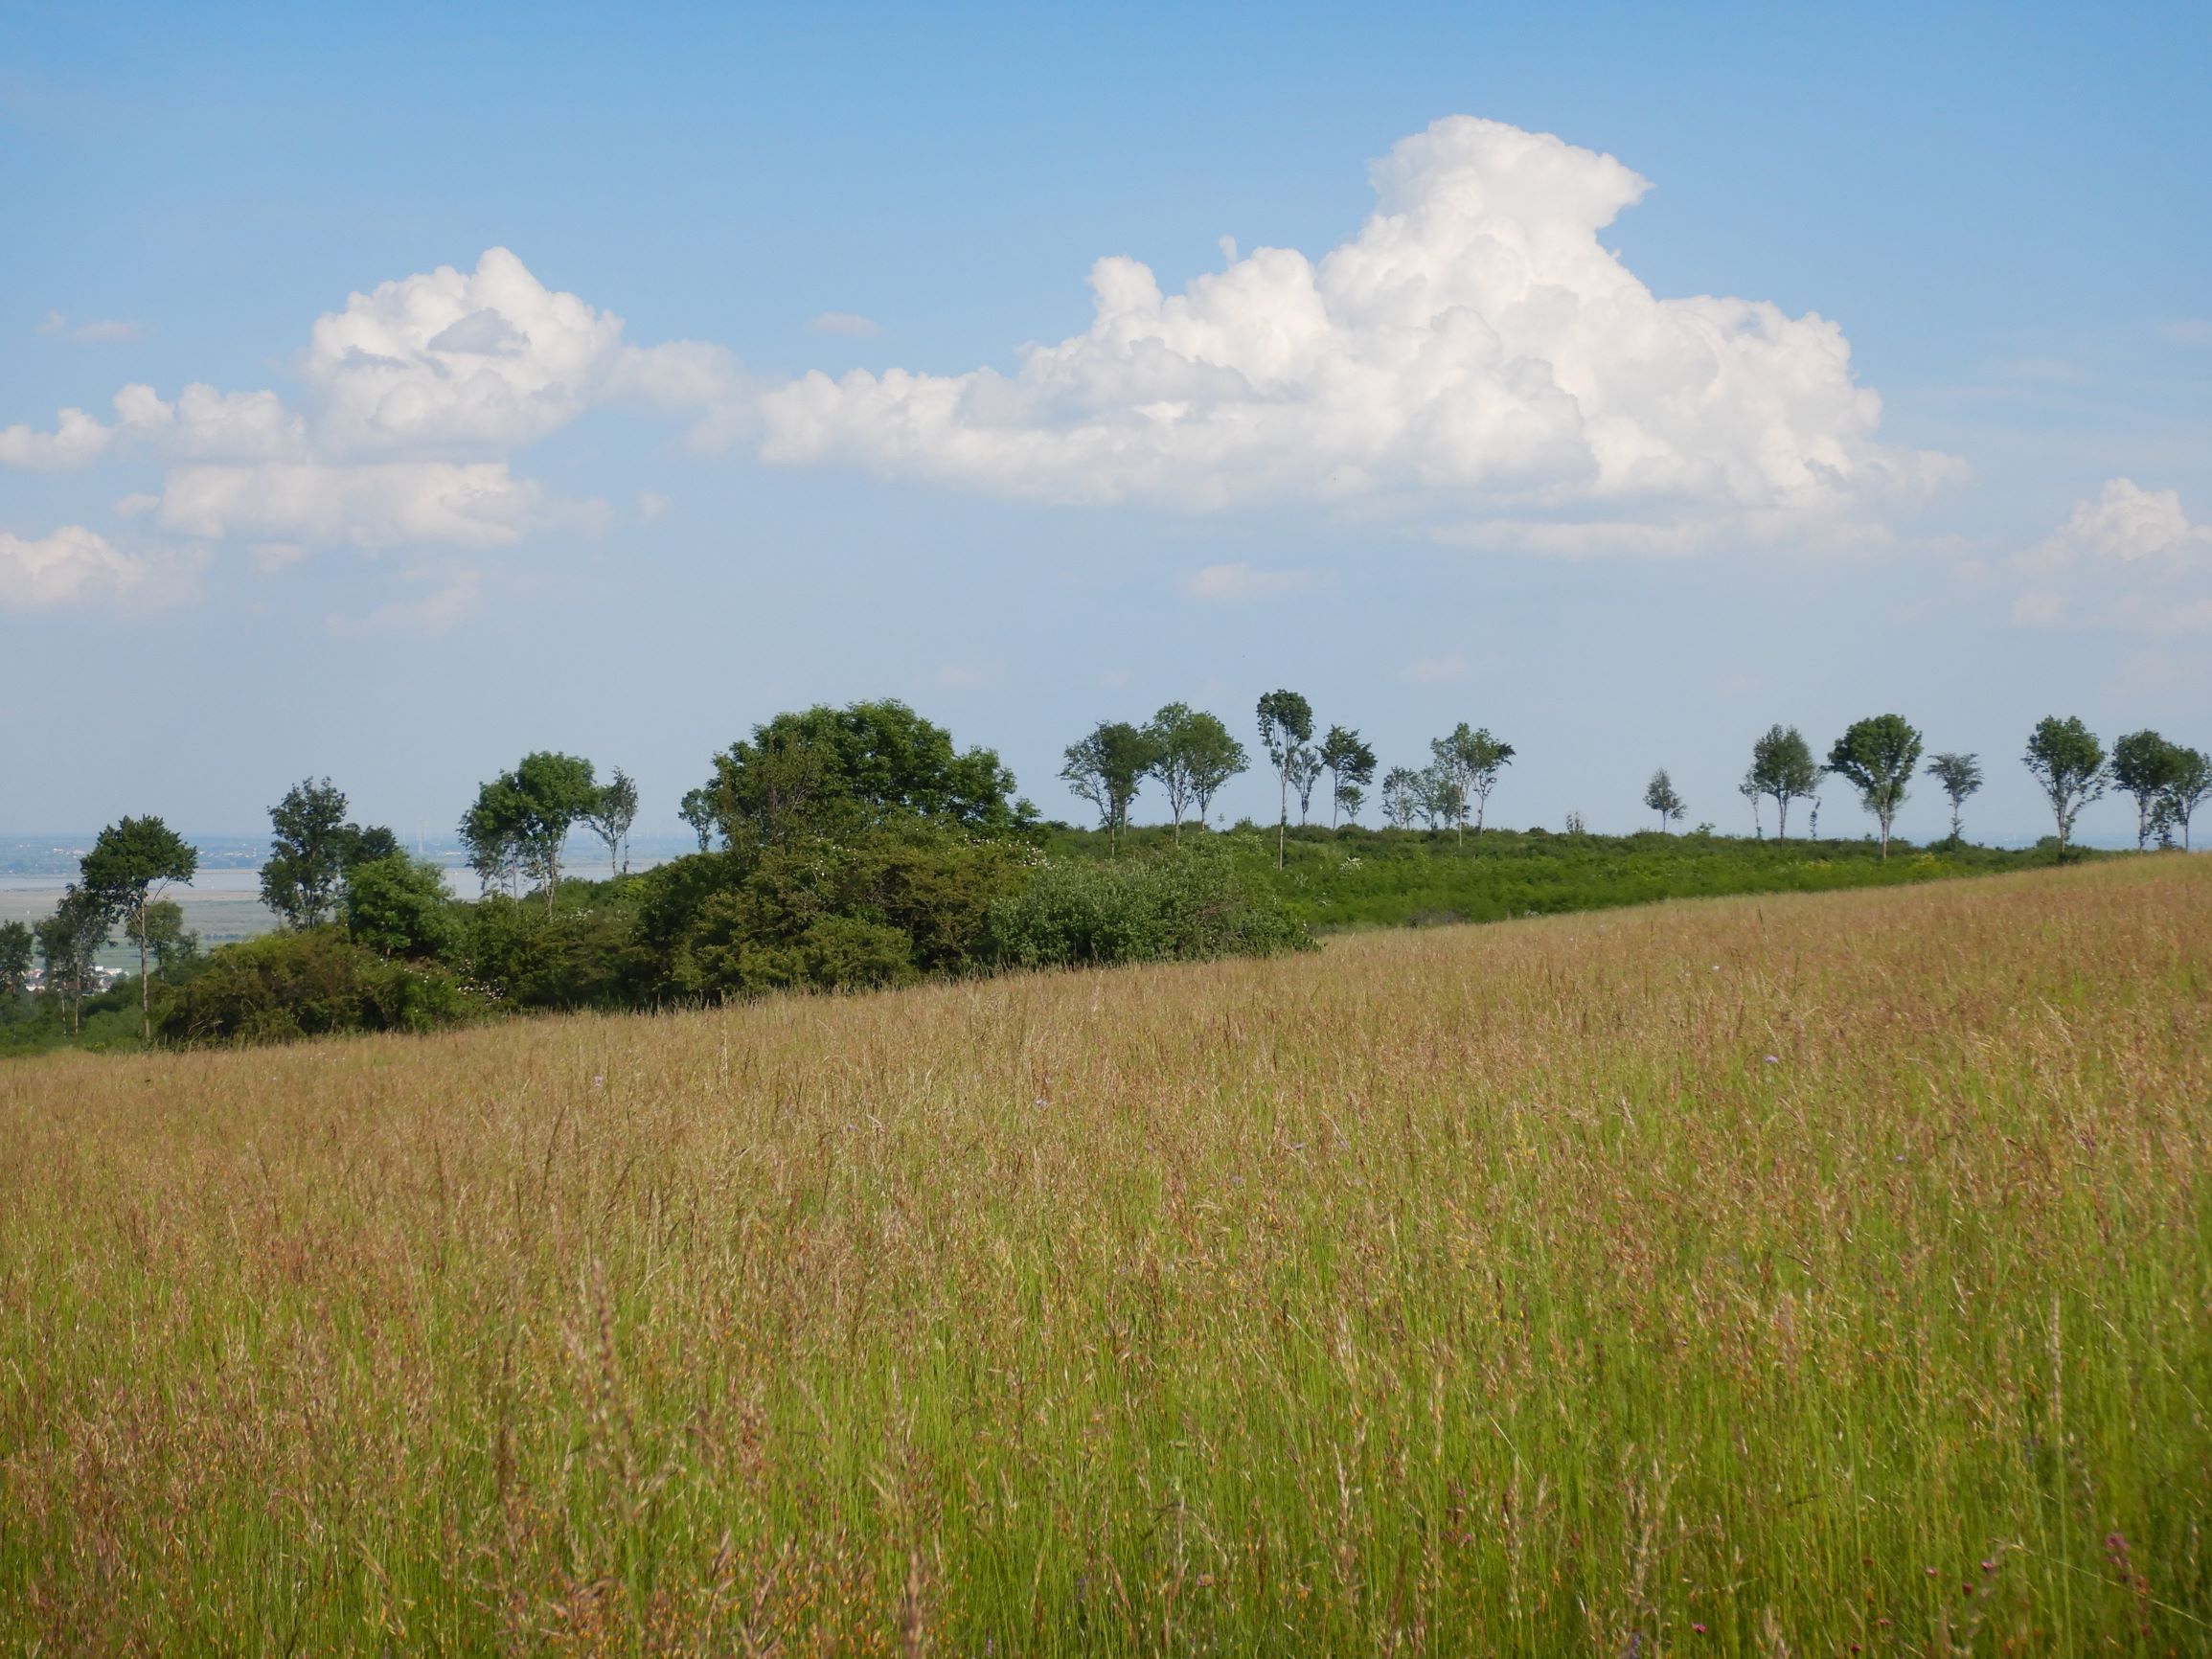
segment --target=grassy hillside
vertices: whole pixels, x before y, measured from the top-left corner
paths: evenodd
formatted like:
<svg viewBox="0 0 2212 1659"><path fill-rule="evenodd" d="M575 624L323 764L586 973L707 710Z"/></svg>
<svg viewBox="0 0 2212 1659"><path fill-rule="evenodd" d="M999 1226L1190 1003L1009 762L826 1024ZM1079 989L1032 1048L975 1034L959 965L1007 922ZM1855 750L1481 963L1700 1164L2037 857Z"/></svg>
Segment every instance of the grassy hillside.
<svg viewBox="0 0 2212 1659"><path fill-rule="evenodd" d="M126 1650L660 1652L1573 1651L1660 1653L2201 1650L2212 1628L2212 863L2174 857L1904 889L1684 904L1472 928L1352 934L1309 956L947 985L655 1019L571 1017L426 1037L172 1056L53 1056L0 1070L0 1649L52 1654Z"/></svg>
<svg viewBox="0 0 2212 1659"><path fill-rule="evenodd" d="M1275 830L1243 824L1228 831L1185 832L1185 838L1230 851L1241 867L1273 884L1303 921L1317 929L1497 920L1695 897L1819 891L2052 867L2056 846L2018 851L1970 846L1894 844L1886 860L1870 839L1773 841L1692 833L1612 836L1491 829L1463 839L1448 831L1293 829L1287 839L1284 869L1277 872ZM1053 856L1105 859L1112 855L1104 833L1054 828L1046 844ZM1125 834L1120 857L1136 857L1170 845L1170 831L1149 826Z"/></svg>

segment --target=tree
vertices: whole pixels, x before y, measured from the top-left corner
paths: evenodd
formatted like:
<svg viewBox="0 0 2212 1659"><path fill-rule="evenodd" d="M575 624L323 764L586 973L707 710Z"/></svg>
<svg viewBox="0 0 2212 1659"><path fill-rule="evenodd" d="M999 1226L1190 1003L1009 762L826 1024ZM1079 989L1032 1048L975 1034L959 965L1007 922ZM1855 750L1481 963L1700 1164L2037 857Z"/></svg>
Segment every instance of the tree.
<svg viewBox="0 0 2212 1659"><path fill-rule="evenodd" d="M956 751L950 734L895 699L781 714L714 759L715 776L707 784L715 823L731 848L755 849L809 837L844 838L901 819L923 818L992 838L1027 835L1037 820L1034 807L1013 798L1014 777L990 748Z"/></svg>
<svg viewBox="0 0 2212 1659"><path fill-rule="evenodd" d="M32 930L18 920L0 923L0 1001L11 1002L22 995L28 985L34 955L35 943Z"/></svg>
<svg viewBox="0 0 2212 1659"><path fill-rule="evenodd" d="M541 750L525 756L516 768L481 786L478 799L461 822L460 834L470 854L470 863L490 885L495 875L520 868L534 877L544 890L548 910L556 903L561 849L571 829L584 818L601 797L590 761L579 758Z"/></svg>
<svg viewBox="0 0 2212 1659"><path fill-rule="evenodd" d="M2174 768L2160 805L2161 817L2164 825L2180 830L2182 848L2188 851L2190 824L2195 809L2212 795L2212 761L2203 752L2191 748L2177 746Z"/></svg>
<svg viewBox="0 0 2212 1659"><path fill-rule="evenodd" d="M1665 832L1671 823L1686 816L1686 805L1676 789L1666 769L1662 767L1653 774L1644 796L1644 806L1659 814L1661 830Z"/></svg>
<svg viewBox="0 0 2212 1659"><path fill-rule="evenodd" d="M1127 824L1129 808L1154 759L1153 743L1146 732L1127 722L1102 722L1092 733L1067 748L1060 776L1077 795L1092 803L1101 812L1114 851L1118 853L1118 836Z"/></svg>
<svg viewBox="0 0 2212 1659"><path fill-rule="evenodd" d="M1366 791L1358 784L1347 779L1335 784L1333 796L1333 826L1335 812L1340 809L1346 824L1357 825L1358 813L1366 799Z"/></svg>
<svg viewBox="0 0 2212 1659"><path fill-rule="evenodd" d="M260 876L262 901L295 930L319 925L334 913L346 873L356 865L385 857L399 851L398 838L388 827L363 828L345 820L348 798L326 778L302 780L269 812L274 835Z"/></svg>
<svg viewBox="0 0 2212 1659"><path fill-rule="evenodd" d="M1387 822L1402 830L1410 829L1415 819L1422 815L1425 786L1422 774L1408 767L1397 766L1386 773L1382 781L1382 811Z"/></svg>
<svg viewBox="0 0 2212 1659"><path fill-rule="evenodd" d="M1832 746L1826 769L1857 786L1863 804L1877 819L1882 856L1885 860L1896 810L1906 800L1909 783L1923 752L1922 735L1899 715L1887 714L1857 720Z"/></svg>
<svg viewBox="0 0 2212 1659"><path fill-rule="evenodd" d="M171 900L156 900L148 906L146 931L153 951L155 971L167 979L194 960L198 956L199 934L184 927L184 913L181 905Z"/></svg>
<svg viewBox="0 0 2212 1659"><path fill-rule="evenodd" d="M1159 781L1165 793L1177 841L1183 817L1195 807L1197 820L1202 824L1212 797L1228 779L1248 769L1248 756L1219 718L1176 701L1161 708L1144 730L1154 751L1150 775Z"/></svg>
<svg viewBox="0 0 2212 1659"><path fill-rule="evenodd" d="M138 948L142 1000L142 1036L150 1041L150 996L147 978L149 944L148 906L170 882L190 882L196 870L197 851L168 828L160 818L150 817L136 819L126 817L103 830L80 863L80 885L135 939Z"/></svg>
<svg viewBox="0 0 2212 1659"><path fill-rule="evenodd" d="M1422 788L1421 807L1432 835L1444 825L1463 822L1466 808L1466 792L1456 769L1440 759L1419 774Z"/></svg>
<svg viewBox="0 0 2212 1659"><path fill-rule="evenodd" d="M1746 775L1744 792L1755 798L1768 795L1776 801L1778 811L1777 840L1786 840L1788 811L1790 801L1811 796L1818 784L1820 773L1802 736L1795 727L1786 728L1777 723L1755 742L1752 763Z"/></svg>
<svg viewBox="0 0 2212 1659"><path fill-rule="evenodd" d="M436 958L451 943L455 926L444 872L438 865L400 853L358 867L349 879L343 902L343 917L348 937L384 956L414 959Z"/></svg>
<svg viewBox="0 0 2212 1659"><path fill-rule="evenodd" d="M1311 794L1323 771L1322 761L1318 753L1311 745L1299 745L1289 755L1288 780L1292 790L1300 802L1300 819L1302 827L1308 822Z"/></svg>
<svg viewBox="0 0 2212 1659"><path fill-rule="evenodd" d="M2138 810L2138 851L2146 847L2157 809L2175 779L2183 752L2155 732L2146 729L2121 736L2112 746L2109 770L2112 783L2123 792L2134 798Z"/></svg>
<svg viewBox="0 0 2212 1659"><path fill-rule="evenodd" d="M49 996L65 1001L70 1010L72 1034L81 1029L81 1005L99 950L105 944L113 927L114 917L99 898L75 883L66 890L54 914L34 926L34 933L45 971L44 987Z"/></svg>
<svg viewBox="0 0 2212 1659"><path fill-rule="evenodd" d="M618 767L609 783L600 789L590 807L582 816L582 821L607 845L610 860L610 875L618 875L627 871L627 858L622 856L622 849L639 811L636 784Z"/></svg>
<svg viewBox="0 0 2212 1659"><path fill-rule="evenodd" d="M1303 695L1284 689L1262 695L1257 704L1257 721L1263 748L1278 774L1280 797L1278 843L1278 870L1284 867L1288 819L1288 807L1294 764L1302 764L1303 746L1312 739L1313 719L1311 705Z"/></svg>
<svg viewBox="0 0 2212 1659"><path fill-rule="evenodd" d="M1375 753L1357 732L1340 726L1332 726L1318 747L1319 763L1332 775L1332 828L1335 825L1335 808L1346 801L1348 788L1353 799L1363 799L1363 787L1373 782L1377 761Z"/></svg>
<svg viewBox="0 0 2212 1659"><path fill-rule="evenodd" d="M696 832L699 852L703 853L710 850L711 839L717 828L713 789L706 786L698 786L686 791L679 804L679 817Z"/></svg>
<svg viewBox="0 0 2212 1659"><path fill-rule="evenodd" d="M2022 759L2052 807L2057 826L2060 860L2064 861L2080 809L2104 796L2109 778L2105 753L2098 740L2077 716L2046 716L2034 728Z"/></svg>
<svg viewBox="0 0 2212 1659"><path fill-rule="evenodd" d="M1464 841L1468 805L1471 799L1475 803L1476 833L1480 834L1489 797L1501 773L1516 753L1514 747L1494 738L1486 728L1471 729L1463 721L1447 737L1432 740L1431 749L1435 763L1453 788L1460 841Z"/></svg>
<svg viewBox="0 0 2212 1659"><path fill-rule="evenodd" d="M1950 842L1954 848L1960 843L1963 802L1977 791L1984 781L1975 754L1951 752L1935 755L1929 760L1925 769L1926 774L1935 778L1950 802Z"/></svg>

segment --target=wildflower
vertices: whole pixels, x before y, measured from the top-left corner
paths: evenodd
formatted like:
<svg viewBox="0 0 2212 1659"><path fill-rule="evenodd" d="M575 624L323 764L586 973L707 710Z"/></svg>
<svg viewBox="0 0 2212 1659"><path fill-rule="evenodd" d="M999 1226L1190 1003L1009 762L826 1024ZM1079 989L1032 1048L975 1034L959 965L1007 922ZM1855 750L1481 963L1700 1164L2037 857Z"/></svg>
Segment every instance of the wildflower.
<svg viewBox="0 0 2212 1659"><path fill-rule="evenodd" d="M1778 1056L1772 1054L1768 1054L1764 1057L1764 1063L1770 1065L1779 1063Z"/></svg>
<svg viewBox="0 0 2212 1659"><path fill-rule="evenodd" d="M1692 1628L1695 1633L1701 1635L1707 1633L1707 1626L1701 1623L1693 1623Z"/></svg>

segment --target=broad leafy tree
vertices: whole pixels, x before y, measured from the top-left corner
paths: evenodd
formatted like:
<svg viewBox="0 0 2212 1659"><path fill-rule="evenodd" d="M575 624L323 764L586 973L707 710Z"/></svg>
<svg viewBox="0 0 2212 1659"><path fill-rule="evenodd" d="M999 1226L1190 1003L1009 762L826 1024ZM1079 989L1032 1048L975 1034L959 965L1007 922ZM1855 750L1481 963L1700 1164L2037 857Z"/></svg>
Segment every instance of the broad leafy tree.
<svg viewBox="0 0 2212 1659"><path fill-rule="evenodd" d="M2080 810L2104 796L2110 779L2106 755L2101 743L2077 716L2046 716L2033 729L2022 759L2054 810L2060 859L2064 861Z"/></svg>
<svg viewBox="0 0 2212 1659"><path fill-rule="evenodd" d="M1810 797L1818 786L1821 772L1799 730L1776 724L1755 741L1752 762L1745 780L1744 792L1755 801L1760 797L1771 797L1776 803L1778 814L1777 840L1787 840L1787 816L1790 801Z"/></svg>
<svg viewBox="0 0 2212 1659"><path fill-rule="evenodd" d="M1304 746L1311 741L1313 731L1313 717L1310 702L1303 695L1287 690L1278 690L1263 695L1257 703L1257 723L1263 749L1279 777L1278 869L1284 867L1288 807L1294 768L1303 764Z"/></svg>
<svg viewBox="0 0 2212 1659"><path fill-rule="evenodd" d="M2189 849L2190 823L2195 810L2208 798L2212 798L2212 761L2202 752L2189 747L2177 747L2173 770L2159 807L2159 821L2167 835L2178 830L2183 850Z"/></svg>
<svg viewBox="0 0 2212 1659"><path fill-rule="evenodd" d="M304 780L290 788L279 803L268 809L274 835L261 874L262 900L294 929L318 926L334 914L347 872L356 865L385 857L399 851L397 836L388 827L361 827L346 820L348 798L326 778Z"/></svg>
<svg viewBox="0 0 2212 1659"><path fill-rule="evenodd" d="M0 923L0 1000L12 1001L22 995L27 987L34 957L35 944L31 928L17 920Z"/></svg>
<svg viewBox="0 0 2212 1659"><path fill-rule="evenodd" d="M91 982L98 952L107 942L114 926L114 914L99 898L75 883L66 890L54 914L35 924L33 931L44 968L44 990L49 997L69 1009L72 1034L81 1029L81 1004Z"/></svg>
<svg viewBox="0 0 2212 1659"><path fill-rule="evenodd" d="M1337 810L1350 800L1364 800L1364 787L1372 783L1378 762L1374 750L1354 730L1333 725L1320 742L1317 753L1320 763L1331 776L1332 828L1335 826Z"/></svg>
<svg viewBox="0 0 2212 1659"><path fill-rule="evenodd" d="M1950 809L1950 842L1955 847L1960 843L1962 834L1962 810L1964 802L1980 788L1984 780L1977 756L1971 753L1946 752L1931 757L1925 768L1926 774L1934 778L1949 799Z"/></svg>
<svg viewBox="0 0 2212 1659"><path fill-rule="evenodd" d="M197 851L166 826L160 818L125 818L103 830L80 863L80 886L125 929L137 944L142 1000L142 1036L150 1041L150 997L147 972L150 946L148 908L171 882L190 882L196 870Z"/></svg>
<svg viewBox="0 0 2212 1659"><path fill-rule="evenodd" d="M1176 701L1160 709L1144 730L1154 751L1150 775L1161 783L1177 840L1184 816L1194 814L1202 826L1211 799L1225 782L1248 768L1248 755L1218 717Z"/></svg>
<svg viewBox="0 0 2212 1659"><path fill-rule="evenodd" d="M148 905L145 931L152 950L154 970L167 981L198 957L199 934L185 927L183 906L172 900L156 900Z"/></svg>
<svg viewBox="0 0 2212 1659"><path fill-rule="evenodd" d="M1421 773L1411 768L1398 765L1386 773L1381 784L1381 807L1386 823L1402 830L1410 829L1417 818L1423 816L1425 786Z"/></svg>
<svg viewBox="0 0 2212 1659"><path fill-rule="evenodd" d="M592 805L582 815L582 823L607 845L610 862L610 875L621 875L627 868L623 850L637 816L639 802L635 783L618 767L609 782L600 788Z"/></svg>
<svg viewBox="0 0 2212 1659"><path fill-rule="evenodd" d="M1885 860L1896 812L1907 797L1908 787L1923 752L1922 735L1900 715L1886 714L1855 721L1832 746L1826 769L1852 784L1878 824L1882 856Z"/></svg>
<svg viewBox="0 0 2212 1659"><path fill-rule="evenodd" d="M1477 836L1481 831L1490 795L1516 752L1513 746L1494 738L1486 728L1472 728L1461 721L1449 735L1430 742L1434 764L1450 785L1455 804L1455 816L1460 841L1464 841L1469 805L1472 802Z"/></svg>
<svg viewBox="0 0 2212 1659"><path fill-rule="evenodd" d="M1104 722L1066 750L1060 776L1073 792L1098 808L1114 851L1118 853L1119 835L1127 826L1129 808L1147 773L1152 769L1155 752L1148 732L1127 722Z"/></svg>
<svg viewBox="0 0 2212 1659"><path fill-rule="evenodd" d="M2147 846L2161 802L2166 798L2179 767L2183 751L2153 730L2146 729L2123 735L2113 743L2109 767L2111 783L2134 800L2138 813L2138 851Z"/></svg>
<svg viewBox="0 0 2212 1659"><path fill-rule="evenodd" d="M1438 759L1419 774L1422 786L1421 808L1432 835L1447 824L1463 824L1466 808L1466 790L1456 768Z"/></svg>
<svg viewBox="0 0 2212 1659"><path fill-rule="evenodd" d="M1661 832L1667 831L1671 824L1686 815L1686 806L1675 786L1667 770L1663 767L1655 770L1648 784L1643 804L1659 815Z"/></svg>
<svg viewBox="0 0 2212 1659"><path fill-rule="evenodd" d="M713 820L731 848L753 849L810 837L844 838L900 819L923 818L993 838L1027 834L1037 821L1034 807L1014 798L1015 779L993 751L980 746L958 752L950 734L895 699L780 714L715 759L715 776L708 785Z"/></svg>
<svg viewBox="0 0 2212 1659"><path fill-rule="evenodd" d="M577 757L543 751L527 755L514 769L481 786L477 800L461 821L460 835L469 852L470 864L489 884L518 868L539 883L550 910L557 899L561 850L570 831L601 798L590 761Z"/></svg>
<svg viewBox="0 0 2212 1659"><path fill-rule="evenodd" d="M443 871L438 865L401 853L357 867L349 877L343 902L343 920L349 937L387 957L417 959L437 958L452 942L456 923Z"/></svg>

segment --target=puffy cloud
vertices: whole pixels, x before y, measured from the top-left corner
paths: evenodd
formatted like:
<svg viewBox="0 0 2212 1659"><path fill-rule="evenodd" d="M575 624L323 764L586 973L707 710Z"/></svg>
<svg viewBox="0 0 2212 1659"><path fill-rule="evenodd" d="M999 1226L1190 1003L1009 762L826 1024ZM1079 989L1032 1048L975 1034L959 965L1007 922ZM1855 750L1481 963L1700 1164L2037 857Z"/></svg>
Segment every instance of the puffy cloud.
<svg viewBox="0 0 2212 1659"><path fill-rule="evenodd" d="M176 597L189 585L190 561L124 553L91 529L66 525L35 540L0 531L0 609L24 610L100 602L153 603Z"/></svg>
<svg viewBox="0 0 2212 1659"><path fill-rule="evenodd" d="M1834 322L1739 298L1656 299L1598 237L1649 185L1615 159L1498 123L1457 116L1403 141L1372 170L1380 206L1356 237L1314 261L1295 250L1262 248L1166 297L1147 265L1115 256L1093 265L1094 320L1083 334L1028 350L1016 373L809 375L763 397L764 458L786 465L837 460L987 490L1075 502L1147 501L1197 510L1257 500L1404 497L1443 519L1727 527L1751 514L1796 523L1862 511L1941 481L1956 464L1879 443L1880 398L1852 380L1849 345Z"/></svg>
<svg viewBox="0 0 2212 1659"><path fill-rule="evenodd" d="M1200 601L1232 602L1272 598L1309 590L1317 583L1313 572L1262 568L1239 561L1211 565L1185 575L1179 583L1186 596Z"/></svg>
<svg viewBox="0 0 2212 1659"><path fill-rule="evenodd" d="M504 463L398 462L370 465L279 463L257 466L185 466L171 470L158 506L161 526L181 534L371 548L424 543L480 546L512 544L530 529L556 522L576 522L595 515L592 505L557 502L536 482L513 477Z"/></svg>
<svg viewBox="0 0 2212 1659"><path fill-rule="evenodd" d="M2191 633L2212 629L2212 525L2191 522L2176 490L2147 490L2124 477L2109 480L2095 498L2079 501L2068 518L2044 540L2011 561L2016 574L2033 583L2015 597L2010 613L2016 623L2035 627L2092 626L2156 634Z"/></svg>
<svg viewBox="0 0 2212 1659"><path fill-rule="evenodd" d="M59 471L102 459L123 443L148 441L175 455L267 458L305 452L307 425L274 392L222 393L203 384L187 385L174 405L164 400L148 385L127 384L114 395L115 420L107 424L75 407L59 411L54 432L38 432L21 423L0 431L0 465Z"/></svg>

